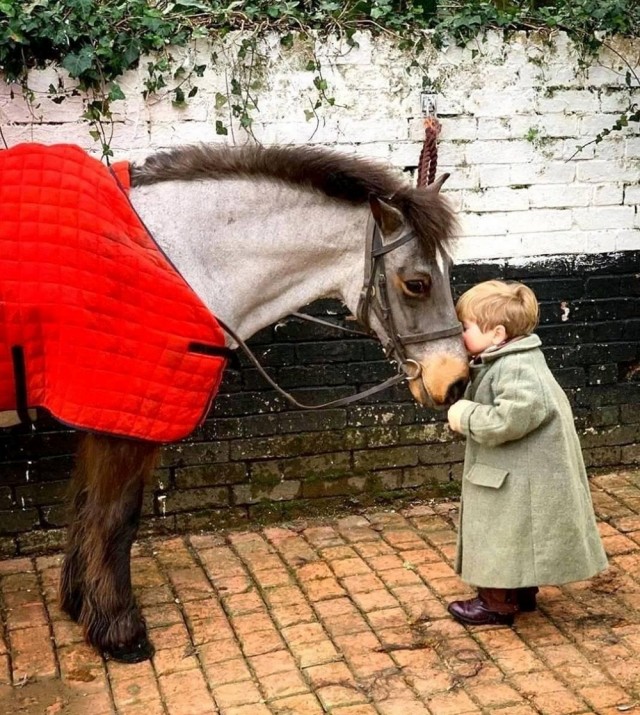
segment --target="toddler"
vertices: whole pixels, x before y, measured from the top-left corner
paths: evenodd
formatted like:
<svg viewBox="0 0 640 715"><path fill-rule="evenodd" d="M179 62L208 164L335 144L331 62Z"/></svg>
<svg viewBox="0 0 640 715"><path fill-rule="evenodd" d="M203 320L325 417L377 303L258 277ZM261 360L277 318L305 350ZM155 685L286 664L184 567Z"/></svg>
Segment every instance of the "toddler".
<svg viewBox="0 0 640 715"><path fill-rule="evenodd" d="M533 333L539 318L538 302L532 290L520 283L491 280L477 285L462 295L455 307L464 329L463 339L471 360L471 381L463 399L451 406L448 413L449 426L467 438L462 485L461 509L455 569L462 579L478 588L477 598L449 603L448 609L454 618L466 624L511 624L517 612L535 610L538 587L588 579L608 566L606 556L598 533L584 463L569 401L545 362L539 337Z"/></svg>

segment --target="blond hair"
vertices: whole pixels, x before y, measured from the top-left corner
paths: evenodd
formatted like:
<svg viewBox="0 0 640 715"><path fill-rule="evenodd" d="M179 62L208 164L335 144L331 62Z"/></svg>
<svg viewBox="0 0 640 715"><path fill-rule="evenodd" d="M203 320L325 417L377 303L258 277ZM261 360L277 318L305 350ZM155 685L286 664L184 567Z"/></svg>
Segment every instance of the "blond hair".
<svg viewBox="0 0 640 715"><path fill-rule="evenodd" d="M456 311L460 321L471 321L477 323L483 332L500 325L504 325L508 338L518 337L533 332L539 320L539 306L534 292L524 284L512 281L489 280L476 285L464 293L459 299L456 305Z"/></svg>

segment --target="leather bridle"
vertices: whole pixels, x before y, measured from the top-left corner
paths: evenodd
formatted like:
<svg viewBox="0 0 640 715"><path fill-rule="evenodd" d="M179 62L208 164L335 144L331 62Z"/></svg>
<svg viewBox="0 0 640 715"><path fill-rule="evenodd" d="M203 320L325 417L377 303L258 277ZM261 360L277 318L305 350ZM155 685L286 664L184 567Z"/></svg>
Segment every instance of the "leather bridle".
<svg viewBox="0 0 640 715"><path fill-rule="evenodd" d="M370 216L366 247L364 283L359 299L356 315L358 321L373 334L369 319L372 310L382 325L388 340L382 344L387 357L394 355L397 361L407 374L409 380L414 380L421 375L421 364L407 356L405 345L427 342L461 334L462 326L459 322L445 329L403 335L399 333L390 303L384 256L418 237L412 229L388 244L383 244L381 233L375 221ZM407 367L411 366L417 371L412 376Z"/></svg>
<svg viewBox="0 0 640 715"><path fill-rule="evenodd" d="M418 237L414 231L409 231L390 243L384 245L378 226L370 215L367 233L364 279L356 313L357 320L366 328L367 332L354 330L305 314L293 313L294 316L349 333L377 337L370 324L371 310L381 323L388 338L382 345L387 357L393 356L400 366L398 374L375 386L351 396L316 405L308 405L298 402L294 397L284 390L266 373L253 353L243 340L219 318L216 318L221 326L239 345L264 379L280 394L298 408L310 410L347 405L393 386L404 381L411 381L420 377L422 368L419 362L407 357L405 349L406 345L436 340L461 334L463 326L459 323L444 329L421 333L415 333L404 335L399 334L389 300L384 256Z"/></svg>

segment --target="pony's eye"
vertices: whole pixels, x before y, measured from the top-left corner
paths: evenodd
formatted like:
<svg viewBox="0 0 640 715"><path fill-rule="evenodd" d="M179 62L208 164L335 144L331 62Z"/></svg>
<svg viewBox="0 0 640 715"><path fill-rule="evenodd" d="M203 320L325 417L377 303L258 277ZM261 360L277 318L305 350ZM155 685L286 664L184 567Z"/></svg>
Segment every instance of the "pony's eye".
<svg viewBox="0 0 640 715"><path fill-rule="evenodd" d="M430 286L430 282L424 279L414 279L410 280L404 281L403 286L407 294L414 297L424 297L428 295Z"/></svg>

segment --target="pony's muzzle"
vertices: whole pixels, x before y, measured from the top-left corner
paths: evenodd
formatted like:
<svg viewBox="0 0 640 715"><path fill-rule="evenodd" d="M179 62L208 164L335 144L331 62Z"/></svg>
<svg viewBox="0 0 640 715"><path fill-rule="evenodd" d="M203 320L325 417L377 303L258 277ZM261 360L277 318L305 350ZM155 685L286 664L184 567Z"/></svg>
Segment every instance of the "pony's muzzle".
<svg viewBox="0 0 640 715"><path fill-rule="evenodd" d="M450 405L459 400L463 397L466 387L468 383L468 379L463 379L461 378L453 383L449 388L446 395L445 400L445 404Z"/></svg>
<svg viewBox="0 0 640 715"><path fill-rule="evenodd" d="M415 370L408 374L408 385L414 399L422 405L440 408L448 406L462 397L469 379L469 369L467 361L456 356L444 355L440 355L431 357L419 362L414 360L420 367L419 371Z"/></svg>

